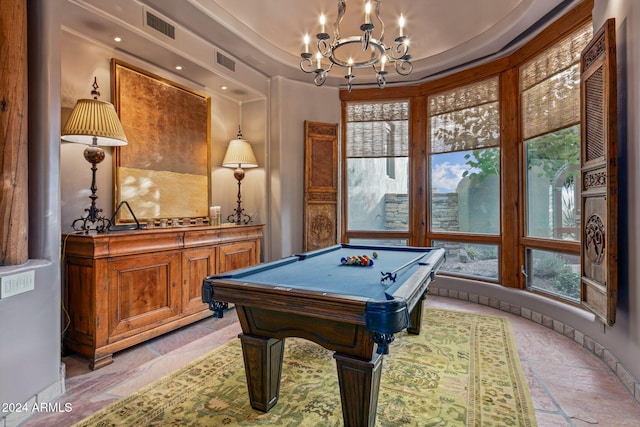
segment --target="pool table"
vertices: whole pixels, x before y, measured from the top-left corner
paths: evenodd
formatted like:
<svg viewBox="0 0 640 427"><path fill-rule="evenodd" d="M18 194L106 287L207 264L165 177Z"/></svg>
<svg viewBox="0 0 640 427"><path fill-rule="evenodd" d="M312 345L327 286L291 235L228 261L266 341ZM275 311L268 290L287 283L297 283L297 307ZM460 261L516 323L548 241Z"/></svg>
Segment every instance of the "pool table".
<svg viewBox="0 0 640 427"><path fill-rule="evenodd" d="M250 401L253 408L266 413L278 400L285 337L299 337L307 339L335 352L344 422L345 426L373 426L375 421L383 354L387 354L395 333L406 329L413 334L419 334L423 299L444 260L444 249L398 246L376 246L340 244L322 250L296 255L272 262L205 278L203 282L202 299L219 318L229 302L235 305L242 329L241 340ZM347 264L358 257L370 259L359 264Z"/></svg>

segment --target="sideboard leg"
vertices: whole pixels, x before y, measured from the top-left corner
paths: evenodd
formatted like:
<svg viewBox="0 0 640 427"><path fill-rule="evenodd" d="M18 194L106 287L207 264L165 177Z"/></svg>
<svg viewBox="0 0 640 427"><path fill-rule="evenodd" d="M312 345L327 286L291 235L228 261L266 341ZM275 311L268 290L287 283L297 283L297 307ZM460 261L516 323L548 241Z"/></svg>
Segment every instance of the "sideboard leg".
<svg viewBox="0 0 640 427"><path fill-rule="evenodd" d="M109 354L102 355L100 356L96 355L92 358L90 360L89 364L89 368L92 370L96 370L113 363L113 353L109 353Z"/></svg>

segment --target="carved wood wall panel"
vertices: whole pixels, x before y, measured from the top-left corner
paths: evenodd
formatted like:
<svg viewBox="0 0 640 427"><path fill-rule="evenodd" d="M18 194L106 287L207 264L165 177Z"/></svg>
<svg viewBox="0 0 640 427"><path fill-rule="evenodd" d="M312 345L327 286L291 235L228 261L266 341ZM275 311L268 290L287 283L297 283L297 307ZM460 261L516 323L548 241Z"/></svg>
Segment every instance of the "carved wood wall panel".
<svg viewBox="0 0 640 427"><path fill-rule="evenodd" d="M338 125L305 121L305 181L304 204L304 250L308 251L327 247L337 243L337 220L338 216L337 207L338 183Z"/></svg>
<svg viewBox="0 0 640 427"><path fill-rule="evenodd" d="M582 304L596 315L602 322L613 325L615 321L617 298L618 270L617 260L618 254L617 228L618 218L617 117L615 21L611 18L594 36L592 40L583 51L581 61L582 131L581 169L582 173L581 210L582 237L581 242L581 294Z"/></svg>

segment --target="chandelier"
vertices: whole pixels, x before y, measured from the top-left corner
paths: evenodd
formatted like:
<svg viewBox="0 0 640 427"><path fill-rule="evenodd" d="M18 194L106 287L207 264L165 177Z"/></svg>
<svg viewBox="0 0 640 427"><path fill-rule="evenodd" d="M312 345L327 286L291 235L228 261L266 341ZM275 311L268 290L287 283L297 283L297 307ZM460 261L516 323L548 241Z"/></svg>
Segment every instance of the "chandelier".
<svg viewBox="0 0 640 427"><path fill-rule="evenodd" d="M412 72L413 67L409 53L409 39L403 33L405 20L401 14L398 22L399 28L399 35L395 38L393 46L384 45L384 24L380 16L380 11L382 0L375 0L374 18L377 23L372 22L371 10L372 6L371 1L365 0L364 15L364 21L360 26L362 34L342 38L340 34L340 25L346 11L346 0L338 0L337 5L338 12L335 23L333 41L325 29L326 17L322 13L320 17L321 32L316 35L317 41L317 51L314 56L309 50L310 39L308 34L304 36L304 50L301 54L300 68L304 73L315 73L314 82L317 86L323 85L334 65L347 68L346 78L349 92L352 87L352 82L355 78L353 69L372 67L375 73L378 87L382 89L385 85L388 72L384 69L392 64L399 75L406 76ZM379 31L374 34L374 30L379 24ZM328 63L322 59L328 59Z"/></svg>

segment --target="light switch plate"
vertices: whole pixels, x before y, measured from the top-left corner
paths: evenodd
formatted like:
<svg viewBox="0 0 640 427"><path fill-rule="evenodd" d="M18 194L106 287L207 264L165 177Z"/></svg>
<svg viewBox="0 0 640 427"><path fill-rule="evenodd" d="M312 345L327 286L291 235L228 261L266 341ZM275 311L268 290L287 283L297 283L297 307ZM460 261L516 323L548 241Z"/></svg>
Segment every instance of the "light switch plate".
<svg viewBox="0 0 640 427"><path fill-rule="evenodd" d="M13 274L0 277L0 299L9 297L23 293L34 289L35 275L35 271L29 271Z"/></svg>

